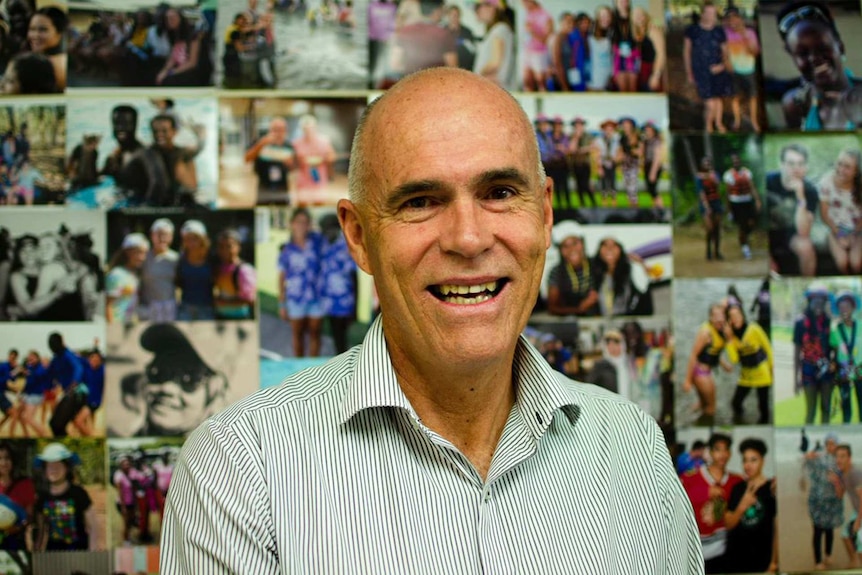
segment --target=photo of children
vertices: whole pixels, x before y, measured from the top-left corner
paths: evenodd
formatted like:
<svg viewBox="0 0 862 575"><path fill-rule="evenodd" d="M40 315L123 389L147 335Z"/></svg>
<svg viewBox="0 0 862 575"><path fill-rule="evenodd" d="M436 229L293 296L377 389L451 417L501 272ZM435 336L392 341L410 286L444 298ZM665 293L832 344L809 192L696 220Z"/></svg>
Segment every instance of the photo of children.
<svg viewBox="0 0 862 575"><path fill-rule="evenodd" d="M716 425L770 424L772 420L772 393L774 360L772 346L761 316L754 313L755 304L760 305L761 279L675 279L674 284L675 295L673 305L675 349L676 421L681 425L711 426Z"/></svg>
<svg viewBox="0 0 862 575"><path fill-rule="evenodd" d="M329 90L353 90L365 88L368 76L367 27L364 11L365 1L354 7L354 0L322 0L315 2L302 2L298 0L221 0L215 36L218 47L218 57L216 67L217 85L227 88L257 88Z"/></svg>
<svg viewBox="0 0 862 575"><path fill-rule="evenodd" d="M107 321L129 326L144 321L159 322L213 320L247 320L255 317L257 286L254 245L254 213L250 210L221 210L202 213L192 218L179 211L137 211L112 211L108 215L108 242L113 251L106 268Z"/></svg>
<svg viewBox="0 0 862 575"><path fill-rule="evenodd" d="M365 99L314 99L306 100L276 99L222 98L219 102L220 114L219 207L252 207L256 205L334 205L338 199L347 196L347 171L353 134L365 105Z"/></svg>
<svg viewBox="0 0 862 575"><path fill-rule="evenodd" d="M708 132L760 132L764 126L761 113L762 99L760 92L761 76L759 67L761 48L756 26L756 2L714 2L707 0L701 4L672 0L668 4L670 19L668 31L668 89L671 123L671 129L690 130L704 130Z"/></svg>
<svg viewBox="0 0 862 575"><path fill-rule="evenodd" d="M7 0L0 11L0 22L4 31L2 46L0 50L0 68L3 72L0 93L12 95L62 93L67 88L67 59L65 39L69 23L65 2L61 0Z"/></svg>
<svg viewBox="0 0 862 575"><path fill-rule="evenodd" d="M536 92L554 91L567 92L598 91L631 92L662 92L665 84L665 39L662 3L649 0L615 0L612 4L596 0L574 4L561 0L523 0L516 13L520 78L519 86L525 91Z"/></svg>
<svg viewBox="0 0 862 575"><path fill-rule="evenodd" d="M138 97L87 99L77 98L69 100L67 108L66 171L70 181L70 188L66 203L77 208L92 208L115 209L125 207L215 207L217 192L217 164L218 144L216 99L185 96L174 99L149 99Z"/></svg>
<svg viewBox="0 0 862 575"><path fill-rule="evenodd" d="M768 270L767 245L766 193L763 188L762 158L760 140L755 136L690 134L674 134L672 156L673 164L675 268L679 277L726 276L764 276Z"/></svg>
<svg viewBox="0 0 862 575"><path fill-rule="evenodd" d="M862 284L858 278L831 277L808 280L800 278L788 278L772 284L773 334L776 358L775 424L783 426L859 422L862 397L862 340L857 342L860 323Z"/></svg>
<svg viewBox="0 0 862 575"><path fill-rule="evenodd" d="M0 206L55 204L63 203L66 189L65 167L66 106L47 102L42 104L36 101L5 106L0 113L0 133L2 137L2 154L0 158Z"/></svg>
<svg viewBox="0 0 862 575"><path fill-rule="evenodd" d="M764 142L764 166L767 171L765 185L770 225L769 239L772 270L783 275L821 276L838 275L859 275L862 271L862 154L862 139L857 135L832 134L828 135L768 135Z"/></svg>
<svg viewBox="0 0 862 575"><path fill-rule="evenodd" d="M136 87L141 86L167 87L212 86L213 68L214 48L212 27L216 19L215 10L203 10L198 6L175 2L164 2L134 9L134 5L120 0L99 1L98 8L77 4L69 12L68 48L69 88L84 88L110 86Z"/></svg>
<svg viewBox="0 0 862 575"><path fill-rule="evenodd" d="M856 130L862 123L862 83L854 76L853 71L862 68L862 12L858 3L829 0L764 0L760 5L760 32L763 43L763 65L766 111L770 128L809 131L831 130Z"/></svg>
<svg viewBox="0 0 862 575"><path fill-rule="evenodd" d="M84 323L43 326L34 324L18 325L0 335L0 344L5 352L5 360L0 365L0 376L2 380L0 436L7 437L100 437L105 435L105 413L101 408L104 392L104 327Z"/></svg>

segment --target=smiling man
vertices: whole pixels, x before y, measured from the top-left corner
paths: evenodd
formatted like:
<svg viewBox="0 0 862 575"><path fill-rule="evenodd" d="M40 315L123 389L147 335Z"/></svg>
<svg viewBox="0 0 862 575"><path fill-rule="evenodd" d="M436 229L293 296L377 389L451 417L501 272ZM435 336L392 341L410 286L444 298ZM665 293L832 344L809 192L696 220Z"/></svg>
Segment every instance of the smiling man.
<svg viewBox="0 0 862 575"><path fill-rule="evenodd" d="M281 386L264 390L208 420L188 438L171 484L163 528L161 567L165 573L465 573L692 574L704 572L699 539L691 507L674 472L656 422L626 400L592 386L574 383L553 371L521 335L536 300L552 226L551 184L542 171L535 138L525 114L506 92L475 75L455 69L430 69L402 80L367 109L354 141L350 171L350 200L341 200L337 211L356 264L375 278L382 311L362 344L322 366L291 375Z"/></svg>

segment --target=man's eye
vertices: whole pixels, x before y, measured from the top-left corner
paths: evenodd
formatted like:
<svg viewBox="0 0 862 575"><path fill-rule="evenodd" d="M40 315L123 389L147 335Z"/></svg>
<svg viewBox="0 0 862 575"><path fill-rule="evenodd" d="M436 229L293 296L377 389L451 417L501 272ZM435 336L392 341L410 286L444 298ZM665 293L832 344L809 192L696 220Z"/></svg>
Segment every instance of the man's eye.
<svg viewBox="0 0 862 575"><path fill-rule="evenodd" d="M409 199L401 206L406 209L422 209L430 207L432 204L432 199L426 196L420 196Z"/></svg>
<svg viewBox="0 0 862 575"><path fill-rule="evenodd" d="M509 187L502 187L495 187L490 190L488 195L489 199L498 200L508 199L516 195L516 191Z"/></svg>

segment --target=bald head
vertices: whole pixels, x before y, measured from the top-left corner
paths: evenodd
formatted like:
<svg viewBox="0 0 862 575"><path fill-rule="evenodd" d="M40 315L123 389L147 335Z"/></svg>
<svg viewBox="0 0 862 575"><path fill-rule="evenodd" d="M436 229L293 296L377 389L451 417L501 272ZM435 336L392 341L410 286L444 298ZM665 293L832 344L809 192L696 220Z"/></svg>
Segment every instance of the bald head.
<svg viewBox="0 0 862 575"><path fill-rule="evenodd" d="M398 144L405 135L422 136L440 120L454 120L465 133L485 129L492 138L496 132L501 137L504 131L513 139L509 140L511 147L522 146L536 164L536 175L538 186L546 179L531 123L518 102L505 90L476 74L455 68L438 67L419 71L404 78L365 109L355 133L350 157L349 176L349 198L359 206L368 200L368 191L385 184L381 173L392 154L398 154L401 150ZM458 130L450 131L449 137L458 137Z"/></svg>

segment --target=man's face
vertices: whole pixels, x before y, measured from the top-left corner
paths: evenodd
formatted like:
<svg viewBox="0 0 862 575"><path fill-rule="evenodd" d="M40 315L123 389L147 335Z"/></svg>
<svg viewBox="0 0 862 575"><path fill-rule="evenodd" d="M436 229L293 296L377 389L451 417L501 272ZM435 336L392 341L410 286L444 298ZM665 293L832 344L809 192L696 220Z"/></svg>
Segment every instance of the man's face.
<svg viewBox="0 0 862 575"><path fill-rule="evenodd" d="M170 246L173 240L173 234L168 230L160 227L159 229L151 231L150 236L153 249L155 252L160 253L166 251Z"/></svg>
<svg viewBox="0 0 862 575"><path fill-rule="evenodd" d="M847 299L843 299L838 303L838 308L841 319L846 321L851 319L855 310L855 306L853 302Z"/></svg>
<svg viewBox="0 0 862 575"><path fill-rule="evenodd" d="M338 211L353 254L362 269L374 276L391 353L415 365L462 364L474 367L481 362L492 363L511 352L530 314L538 292L552 225L551 180L539 181L534 133L506 95L476 79L460 76L431 84L428 75L397 92L397 101L390 100L376 110L365 136L376 156L365 183L367 200L359 207L342 200Z"/></svg>
<svg viewBox="0 0 862 575"><path fill-rule="evenodd" d="M743 470L747 478L755 477L761 473L763 466L763 458L759 452L753 449L748 449L742 453L743 465Z"/></svg>
<svg viewBox="0 0 862 575"><path fill-rule="evenodd" d="M725 441L718 441L710 450L710 454L713 464L721 469L725 468L730 458L731 453L730 452L729 447Z"/></svg>
<svg viewBox="0 0 862 575"><path fill-rule="evenodd" d="M12 351L14 352L9 352L8 357L8 363L14 366L15 365L17 364L18 354L19 353Z"/></svg>
<svg viewBox="0 0 862 575"><path fill-rule="evenodd" d="M130 142L134 140L134 136L136 129L136 119L134 115L128 112L115 112L112 117L113 131L114 138L122 145Z"/></svg>
<svg viewBox="0 0 862 575"><path fill-rule="evenodd" d="M283 145L287 138L287 125L283 119L275 119L270 124L270 128L269 132L276 144Z"/></svg>
<svg viewBox="0 0 862 575"><path fill-rule="evenodd" d="M152 123L152 128L154 143L159 147L165 148L173 146L173 139L175 135L175 130L169 120L157 120Z"/></svg>
<svg viewBox="0 0 862 575"><path fill-rule="evenodd" d="M843 472L845 472L849 470L852 464L850 455L846 449L837 449L835 453L836 463L839 469Z"/></svg>
<svg viewBox="0 0 862 575"><path fill-rule="evenodd" d="M801 179L805 177L807 173L807 162L806 157L794 150L786 150L783 158L781 162L780 168L782 175L785 179Z"/></svg>
<svg viewBox="0 0 862 575"><path fill-rule="evenodd" d="M194 428L208 415L207 388L206 378L189 375L185 370L179 369L174 374L166 379L148 377L146 389L146 396L148 408L148 419L151 424L166 433L184 433Z"/></svg>

